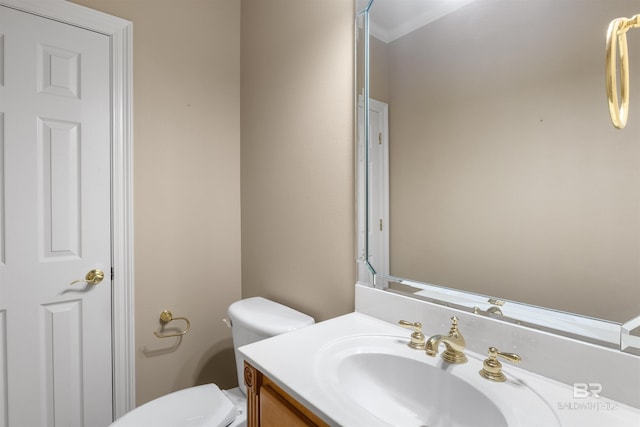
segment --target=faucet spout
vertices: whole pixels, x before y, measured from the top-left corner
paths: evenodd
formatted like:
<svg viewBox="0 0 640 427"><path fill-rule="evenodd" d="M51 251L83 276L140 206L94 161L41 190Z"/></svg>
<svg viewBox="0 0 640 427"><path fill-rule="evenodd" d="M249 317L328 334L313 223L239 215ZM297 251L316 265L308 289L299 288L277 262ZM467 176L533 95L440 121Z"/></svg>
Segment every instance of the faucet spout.
<svg viewBox="0 0 640 427"><path fill-rule="evenodd" d="M434 335L429 338L426 343L425 350L426 348L426 354L433 357L437 355L438 353L438 348L440 344L445 337L446 336L440 335Z"/></svg>
<svg viewBox="0 0 640 427"><path fill-rule="evenodd" d="M438 335L434 335L428 339L425 346L426 354L434 358L438 353L438 348L441 344L445 344L445 350L442 354L442 359L450 363L457 364L467 363L467 359L464 352L466 344L464 338L458 329L457 324L458 319L454 316L452 319L452 325L448 336Z"/></svg>

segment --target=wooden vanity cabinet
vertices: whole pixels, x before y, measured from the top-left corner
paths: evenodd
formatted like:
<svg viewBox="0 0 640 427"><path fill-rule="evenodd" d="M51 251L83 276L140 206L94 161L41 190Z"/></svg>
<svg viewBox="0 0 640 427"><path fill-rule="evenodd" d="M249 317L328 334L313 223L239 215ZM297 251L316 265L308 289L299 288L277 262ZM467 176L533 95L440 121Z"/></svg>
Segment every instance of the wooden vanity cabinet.
<svg viewBox="0 0 640 427"><path fill-rule="evenodd" d="M244 381L247 388L247 427L303 427L307 426L328 427L328 425L274 383L265 375L245 361L244 368Z"/></svg>

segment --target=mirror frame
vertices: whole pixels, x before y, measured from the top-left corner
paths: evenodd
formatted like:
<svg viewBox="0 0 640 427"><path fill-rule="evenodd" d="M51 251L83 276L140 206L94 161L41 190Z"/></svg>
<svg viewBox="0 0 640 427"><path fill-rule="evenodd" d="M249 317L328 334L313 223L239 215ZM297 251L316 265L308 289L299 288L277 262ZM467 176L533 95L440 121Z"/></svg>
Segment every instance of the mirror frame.
<svg viewBox="0 0 640 427"><path fill-rule="evenodd" d="M622 324L575 314L513 301L497 299L500 297L479 294L423 283L418 281L377 272L370 260L371 256L369 234L371 227L370 209L371 195L371 181L369 167L370 153L368 149L370 141L369 94L369 58L370 10L376 0L356 0L355 5L354 45L355 65L354 85L355 109L356 181L357 283L383 290L422 300L515 324L568 337L633 354L640 355L640 315ZM511 311L508 316L489 311L488 307L509 304ZM396 283L402 288L425 290L423 295L416 295L412 292L400 289L392 289L389 283Z"/></svg>

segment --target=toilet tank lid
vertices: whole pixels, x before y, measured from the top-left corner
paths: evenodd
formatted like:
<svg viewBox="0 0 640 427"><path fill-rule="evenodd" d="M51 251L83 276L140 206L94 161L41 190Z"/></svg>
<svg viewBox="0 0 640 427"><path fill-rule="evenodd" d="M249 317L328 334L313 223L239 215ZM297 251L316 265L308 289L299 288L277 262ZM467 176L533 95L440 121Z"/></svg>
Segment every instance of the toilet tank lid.
<svg viewBox="0 0 640 427"><path fill-rule="evenodd" d="M229 306L228 313L234 327L239 326L250 329L267 336L273 336L304 327L316 323L312 317L281 304L261 297L252 297L235 302Z"/></svg>

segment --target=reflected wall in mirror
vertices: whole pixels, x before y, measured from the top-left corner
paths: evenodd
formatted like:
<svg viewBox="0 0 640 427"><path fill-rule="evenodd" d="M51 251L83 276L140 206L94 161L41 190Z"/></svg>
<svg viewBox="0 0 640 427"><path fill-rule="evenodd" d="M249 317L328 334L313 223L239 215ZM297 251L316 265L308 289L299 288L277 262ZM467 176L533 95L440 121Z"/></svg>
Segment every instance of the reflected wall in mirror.
<svg viewBox="0 0 640 427"><path fill-rule="evenodd" d="M389 203L389 218L369 218L370 224L388 224L389 267L376 264L376 249L369 254L373 268L380 276L392 276L621 323L640 315L640 29L628 31L631 84L629 122L625 130L614 129L609 118L604 80L605 34L611 19L640 13L640 0L374 0L369 9L370 98L382 102L388 109L388 194L372 191L368 207ZM377 240L377 227L370 227L370 239Z"/></svg>

